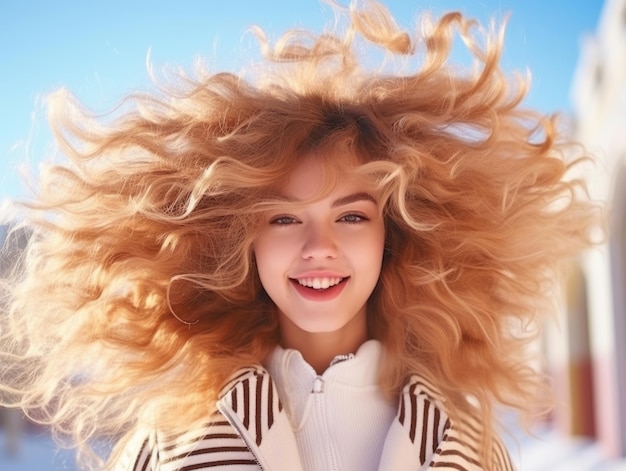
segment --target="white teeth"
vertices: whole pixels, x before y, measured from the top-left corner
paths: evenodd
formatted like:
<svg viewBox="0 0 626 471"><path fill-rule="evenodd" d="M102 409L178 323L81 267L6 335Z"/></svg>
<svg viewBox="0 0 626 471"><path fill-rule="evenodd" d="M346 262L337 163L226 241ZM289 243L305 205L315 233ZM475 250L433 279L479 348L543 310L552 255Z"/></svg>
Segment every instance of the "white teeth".
<svg viewBox="0 0 626 471"><path fill-rule="evenodd" d="M339 284L343 278L337 277L333 278L327 277L321 278L309 278L297 279L297 282L302 286L303 286L315 289L326 289L332 286Z"/></svg>

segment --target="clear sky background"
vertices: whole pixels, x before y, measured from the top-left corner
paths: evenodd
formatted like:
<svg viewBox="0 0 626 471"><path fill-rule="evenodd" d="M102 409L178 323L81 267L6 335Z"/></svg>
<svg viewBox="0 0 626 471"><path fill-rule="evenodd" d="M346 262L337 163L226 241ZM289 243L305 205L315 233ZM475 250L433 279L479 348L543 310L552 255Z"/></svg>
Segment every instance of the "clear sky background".
<svg viewBox="0 0 626 471"><path fill-rule="evenodd" d="M202 56L218 70L235 70L247 63L246 59L257 52L253 38L246 30L252 23L261 26L274 38L290 27L297 26L319 31L333 20L331 9L317 0L94 0L0 0L0 200L26 196L17 168L25 165L36 170L37 164L49 150L51 136L47 128L42 98L59 87L66 87L90 108L101 113L112 107L128 92L152 88L146 68L147 50L156 69L166 65L191 66L195 57ZM502 65L508 70L531 70L533 82L526 104L547 113L555 111L568 112L572 109L570 91L582 39L595 31L603 0L385 0L386 4L402 26L409 28L421 12L430 11L436 15L451 10L458 10L485 23L491 18L503 18L507 12L511 13Z"/></svg>

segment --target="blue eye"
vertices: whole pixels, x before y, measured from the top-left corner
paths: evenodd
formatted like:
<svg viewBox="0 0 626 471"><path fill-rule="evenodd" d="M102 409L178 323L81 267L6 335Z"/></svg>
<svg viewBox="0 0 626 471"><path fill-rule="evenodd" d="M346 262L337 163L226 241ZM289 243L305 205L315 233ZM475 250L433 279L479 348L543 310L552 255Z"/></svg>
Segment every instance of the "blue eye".
<svg viewBox="0 0 626 471"><path fill-rule="evenodd" d="M364 216L359 214L350 213L343 216L339 219L339 221L344 222L351 224L356 224L360 223L365 222L369 219Z"/></svg>
<svg viewBox="0 0 626 471"><path fill-rule="evenodd" d="M298 223L298 221L295 217L287 215L280 215L275 217L270 220L270 224L281 225L285 225L294 224Z"/></svg>

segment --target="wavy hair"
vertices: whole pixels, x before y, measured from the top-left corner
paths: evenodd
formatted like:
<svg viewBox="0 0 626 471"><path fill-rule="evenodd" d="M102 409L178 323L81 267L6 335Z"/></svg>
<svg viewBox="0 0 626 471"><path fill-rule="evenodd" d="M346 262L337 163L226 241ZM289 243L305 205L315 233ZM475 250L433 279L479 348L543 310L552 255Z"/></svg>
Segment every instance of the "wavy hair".
<svg viewBox="0 0 626 471"><path fill-rule="evenodd" d="M598 218L597 206L590 202L572 167L588 157L559 134L556 120L522 108L527 82L520 75L506 75L499 65L504 28L483 29L458 13L448 13L436 21L427 19L413 33L400 29L384 6L369 1L360 7L336 8L346 20L343 27L318 35L293 29L273 44L256 28L265 59L246 73L184 74L151 93L131 95L111 115L95 117L66 92L58 92L50 101L51 122L67 163L51 165L43 175L35 200L24 205L32 236L19 272L9 290L2 342L2 402L23 408L38 421L51 425L87 451L93 438L116 440L120 449L140 424L180 431L211 413L219 389L237 367L261 361L279 342L275 308L259 283L252 248L260 217L299 158L314 149L348 149L361 160L385 206L386 244L381 278L368 305L370 335L383 341L387 354L380 378L386 391L395 393L411 373L421 373L439 386L453 415L478 407L485 426L485 450L490 444L494 403L528 410L544 383L526 361L533 325L552 309L551 289L559 262L589 246ZM473 57L473 65L463 71L449 62L456 33ZM89 467L103 467L97 456L88 452L84 457ZM370 65L376 54L384 59L379 69Z"/></svg>

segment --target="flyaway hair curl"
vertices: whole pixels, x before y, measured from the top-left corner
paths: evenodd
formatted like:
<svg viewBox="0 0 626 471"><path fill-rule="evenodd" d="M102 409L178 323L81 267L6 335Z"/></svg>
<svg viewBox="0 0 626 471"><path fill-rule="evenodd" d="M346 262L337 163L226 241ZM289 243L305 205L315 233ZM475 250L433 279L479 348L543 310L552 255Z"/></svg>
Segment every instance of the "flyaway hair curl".
<svg viewBox="0 0 626 471"><path fill-rule="evenodd" d="M252 248L262 213L275 201L277 189L302 156L317 148L339 160L347 151L359 159L385 209L386 243L381 278L368 305L370 335L384 342L387 354L380 376L385 392L396 393L412 372L421 374L439 386L452 415L477 411L485 426L484 449L489 449L493 404L500 403L527 411L542 388L542 379L526 363L528 343L535 337L531 328L551 309L551 291L559 262L590 246L592 230L598 225L598 208L589 201L574 168L588 157L560 136L555 117L544 117L521 107L527 85L520 75L507 76L499 66L504 28L485 30L456 12L428 21L412 32L403 31L381 4L365 2L345 9L335 5L341 26L318 35L302 30L289 31L272 44L259 28L255 29L265 59L241 75L203 72L160 86L158 92L130 95L111 116L94 117L65 91L50 97L50 120L67 163L48 167L35 200L23 205L27 215L24 224L32 234L17 275L6 290L7 312L2 317L1 402L18 407L79 445L88 469L103 469L139 427L155 427L175 433L208 418L220 388L237 367L261 361L279 342L276 312L258 279ZM457 35L474 59L471 68L454 67L449 56ZM119 442L109 459L88 451L94 439ZM372 64L374 56L383 58L379 68Z"/></svg>

